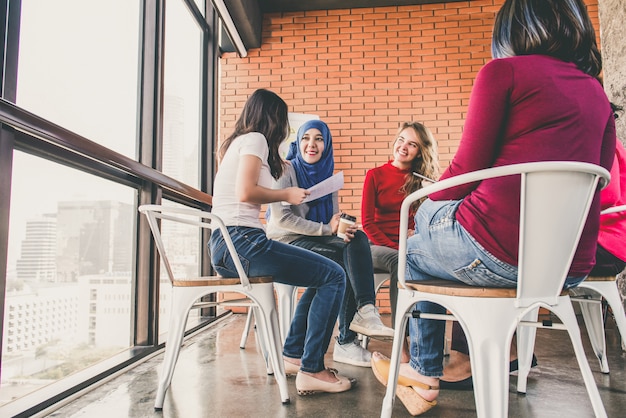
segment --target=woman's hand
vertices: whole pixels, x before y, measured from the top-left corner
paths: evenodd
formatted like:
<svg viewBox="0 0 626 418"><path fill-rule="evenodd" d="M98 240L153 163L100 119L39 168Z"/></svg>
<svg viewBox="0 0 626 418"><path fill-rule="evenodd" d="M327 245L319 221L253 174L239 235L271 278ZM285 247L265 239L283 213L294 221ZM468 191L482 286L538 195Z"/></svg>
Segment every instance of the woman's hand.
<svg viewBox="0 0 626 418"><path fill-rule="evenodd" d="M349 243L354 237L356 233L360 226L355 223L346 227L344 242Z"/></svg>
<svg viewBox="0 0 626 418"><path fill-rule="evenodd" d="M407 237L410 237L414 235L415 234L415 230L413 229L409 229L408 232Z"/></svg>
<svg viewBox="0 0 626 418"><path fill-rule="evenodd" d="M308 195L311 193L305 189L300 188L296 187L290 187L285 189L284 189L287 196L286 201L293 205L297 205L301 204Z"/></svg>
<svg viewBox="0 0 626 418"><path fill-rule="evenodd" d="M338 230L340 215L341 217L341 212L340 212L333 215L329 223L329 224L331 228L332 234L336 234Z"/></svg>

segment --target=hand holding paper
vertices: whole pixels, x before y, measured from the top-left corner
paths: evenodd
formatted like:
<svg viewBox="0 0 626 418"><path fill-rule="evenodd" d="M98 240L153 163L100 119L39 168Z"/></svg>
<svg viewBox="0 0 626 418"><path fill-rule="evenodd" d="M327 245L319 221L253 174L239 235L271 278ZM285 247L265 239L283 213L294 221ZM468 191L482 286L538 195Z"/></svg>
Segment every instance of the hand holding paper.
<svg viewBox="0 0 626 418"><path fill-rule="evenodd" d="M326 195L334 192L339 190L343 187L344 183L344 177L343 172L340 172L315 185L307 190L311 193L302 203L315 200Z"/></svg>
<svg viewBox="0 0 626 418"><path fill-rule="evenodd" d="M335 192L339 190L343 187L344 183L344 176L342 171L317 184L307 190L311 193L308 197L304 199L302 203L304 203L315 200L328 194ZM289 205L289 202L282 202L283 205Z"/></svg>

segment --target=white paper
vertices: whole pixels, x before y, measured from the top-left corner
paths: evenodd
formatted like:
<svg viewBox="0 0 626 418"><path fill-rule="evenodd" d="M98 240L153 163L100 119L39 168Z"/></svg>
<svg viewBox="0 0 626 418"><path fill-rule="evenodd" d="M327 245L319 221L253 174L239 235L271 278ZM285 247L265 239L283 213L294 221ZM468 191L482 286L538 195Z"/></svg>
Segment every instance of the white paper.
<svg viewBox="0 0 626 418"><path fill-rule="evenodd" d="M303 203L315 200L328 194L335 192L339 190L343 187L344 183L344 176L342 171L317 184L308 189L311 194L306 198L304 199Z"/></svg>
<svg viewBox="0 0 626 418"><path fill-rule="evenodd" d="M315 200L328 194L333 193L343 188L344 182L344 176L342 171L307 189L311 194L305 198L302 203L304 203ZM283 205L289 205L289 202L282 202Z"/></svg>

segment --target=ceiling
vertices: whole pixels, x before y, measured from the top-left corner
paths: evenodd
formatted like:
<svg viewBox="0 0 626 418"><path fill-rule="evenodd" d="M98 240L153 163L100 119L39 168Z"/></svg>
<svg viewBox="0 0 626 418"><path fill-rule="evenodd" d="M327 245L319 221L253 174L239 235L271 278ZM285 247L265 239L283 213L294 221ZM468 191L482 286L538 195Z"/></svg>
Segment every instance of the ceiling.
<svg viewBox="0 0 626 418"><path fill-rule="evenodd" d="M275 13L320 10L364 8L441 3L450 3L468 0L222 0L218 1L212 0L216 6L219 2L225 6L227 10L221 10L220 15L227 13L232 21L232 25L228 30L228 35L223 37L221 45L222 51L230 52L235 51L234 45L231 41L233 32L236 32L241 39L242 48L248 49L260 47L262 41L261 37L263 13Z"/></svg>

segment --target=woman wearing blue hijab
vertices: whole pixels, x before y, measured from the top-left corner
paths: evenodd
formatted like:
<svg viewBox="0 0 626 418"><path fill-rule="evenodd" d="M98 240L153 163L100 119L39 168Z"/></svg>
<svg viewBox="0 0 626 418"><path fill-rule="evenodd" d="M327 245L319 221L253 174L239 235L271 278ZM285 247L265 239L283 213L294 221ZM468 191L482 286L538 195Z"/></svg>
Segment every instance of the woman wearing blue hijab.
<svg viewBox="0 0 626 418"><path fill-rule="evenodd" d="M358 343L357 332L374 337L393 337L393 330L382 323L375 302L374 278L371 253L367 236L355 225L348 227L345 240L336 236L341 213L338 208L338 193L336 192L310 202L294 205L285 205L279 202L271 204L267 226L268 238L311 250L336 262L344 268L350 284L346 288L339 314L339 332L333 354L333 361L364 367L370 367L371 354ZM334 161L331 132L325 122L318 120L306 121L299 129L296 140L291 144L286 158L289 162L282 176L274 184L275 190L295 186L307 189L332 176L334 171ZM315 293L315 288L306 288L298 304L284 348L285 365L288 373L296 373L302 353L290 351L290 339L304 338L309 307Z"/></svg>

